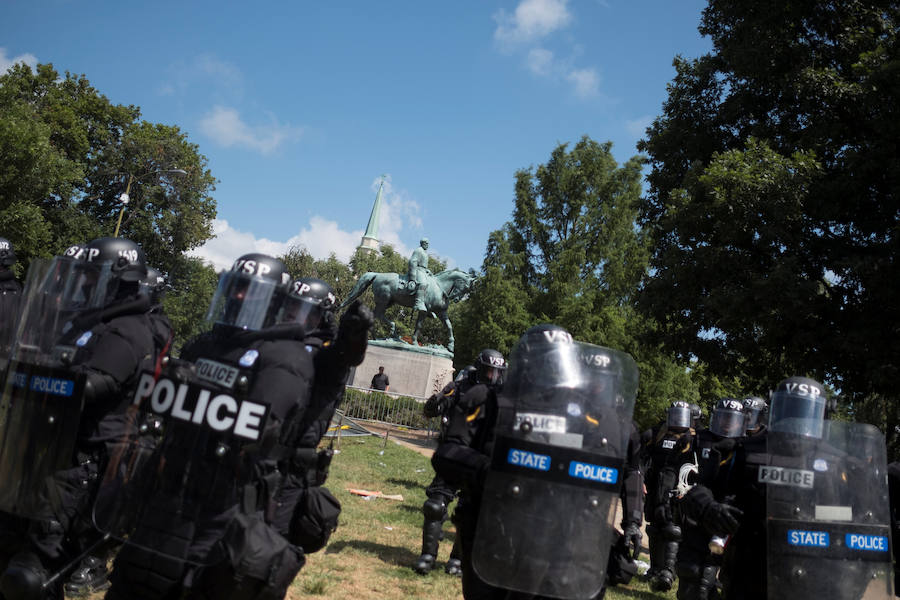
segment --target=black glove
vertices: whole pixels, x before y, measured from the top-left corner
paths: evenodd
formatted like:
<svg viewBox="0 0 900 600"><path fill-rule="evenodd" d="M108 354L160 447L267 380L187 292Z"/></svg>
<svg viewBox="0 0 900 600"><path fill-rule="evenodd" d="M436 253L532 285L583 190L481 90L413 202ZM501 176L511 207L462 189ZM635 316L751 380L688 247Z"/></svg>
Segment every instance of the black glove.
<svg viewBox="0 0 900 600"><path fill-rule="evenodd" d="M338 330L337 343L346 357L347 363L351 366L357 366L362 362L367 345L368 333L374 323L374 317L371 309L359 301L355 301L341 316Z"/></svg>
<svg viewBox="0 0 900 600"><path fill-rule="evenodd" d="M312 334L324 340L333 340L337 337L338 331L338 324L334 312L331 310L327 310L323 314L318 330Z"/></svg>
<svg viewBox="0 0 900 600"><path fill-rule="evenodd" d="M637 523L630 522L624 525L624 532L625 544L631 554L636 559L641 549L642 534Z"/></svg>
<svg viewBox="0 0 900 600"><path fill-rule="evenodd" d="M703 513L703 517L704 524L708 531L715 532L718 534L732 534L736 532L740 525L740 519L743 515L743 511L731 505L714 501L707 506Z"/></svg>

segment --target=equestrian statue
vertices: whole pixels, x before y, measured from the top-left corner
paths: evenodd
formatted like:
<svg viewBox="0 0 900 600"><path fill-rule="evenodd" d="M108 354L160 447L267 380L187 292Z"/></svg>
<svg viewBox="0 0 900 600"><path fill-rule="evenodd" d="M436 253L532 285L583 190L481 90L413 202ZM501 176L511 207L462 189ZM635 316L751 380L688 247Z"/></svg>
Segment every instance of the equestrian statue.
<svg viewBox="0 0 900 600"><path fill-rule="evenodd" d="M359 279L340 308L348 306L368 288L372 288L375 301L374 316L390 326L390 337L396 339L396 325L386 317L385 312L392 304L413 308L417 313L412 343L416 345L424 318L429 315L441 320L447 328L448 334L447 350L453 353L454 341L452 326L447 313L450 303L459 300L469 292L476 277L457 268L445 270L433 275L427 267L427 256L428 240L424 237L420 242L420 246L410 256L408 276L395 273L365 272Z"/></svg>

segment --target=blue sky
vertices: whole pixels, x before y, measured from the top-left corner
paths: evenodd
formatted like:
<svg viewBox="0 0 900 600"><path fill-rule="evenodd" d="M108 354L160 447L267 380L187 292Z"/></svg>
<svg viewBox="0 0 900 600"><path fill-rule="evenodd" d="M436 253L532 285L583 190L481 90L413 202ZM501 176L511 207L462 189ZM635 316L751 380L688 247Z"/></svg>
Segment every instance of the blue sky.
<svg viewBox="0 0 900 600"><path fill-rule="evenodd" d="M179 126L209 159L209 166L219 182L214 195L218 203L217 236L198 252L222 267L246 251L281 253L292 245L303 245L317 258L333 252L346 261L363 234L381 174L389 175L380 237L407 254L423 235L431 238L430 252L461 268L480 268L488 235L511 217L514 171L545 162L558 142L574 142L585 134L600 142L610 140L620 163L636 153L635 144L663 104L675 54L693 58L709 50L710 43L696 32L704 2L693 0L498 0L443 2L159 2L6 0L0 10L0 71L17 61L51 63L60 71L82 73L113 102L140 106L144 119Z"/></svg>

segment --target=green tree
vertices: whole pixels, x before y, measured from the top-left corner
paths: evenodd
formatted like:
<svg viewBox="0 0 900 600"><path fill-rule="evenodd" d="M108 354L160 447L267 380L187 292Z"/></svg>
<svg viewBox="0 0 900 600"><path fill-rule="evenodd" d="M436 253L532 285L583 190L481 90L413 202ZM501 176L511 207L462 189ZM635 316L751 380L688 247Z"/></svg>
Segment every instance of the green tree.
<svg viewBox="0 0 900 600"><path fill-rule="evenodd" d="M0 77L0 226L15 245L25 267L32 257L55 255L69 245L113 234L121 206L119 198L131 176L134 180L121 233L142 245L150 264L167 273L178 269L186 251L196 247L211 236L211 224L215 214L215 201L210 195L215 182L196 146L176 127L144 122L137 107L112 104L83 77L67 73L62 79L50 64L38 65L35 71L20 63ZM185 171L181 176L169 172L174 169Z"/></svg>
<svg viewBox="0 0 900 600"><path fill-rule="evenodd" d="M900 362L900 314L894 289L898 274L900 162L896 161L900 124L900 6L895 2L801 2L712 0L703 13L700 32L711 37L714 51L695 60L675 58L676 73L662 111L638 147L650 156L649 192L642 210L642 223L653 236L654 254L641 305L662 324L659 338L671 351L701 359L720 378L739 377L764 390L785 376L804 373L828 381L850 404L896 397ZM880 423L892 432L899 423L895 420Z"/></svg>
<svg viewBox="0 0 900 600"><path fill-rule="evenodd" d="M168 281L171 288L163 299L163 307L173 326L174 336L173 348L177 350L188 340L203 332L206 314L217 286L218 277L213 267L199 258L188 257L178 262L177 266L169 273Z"/></svg>
<svg viewBox="0 0 900 600"><path fill-rule="evenodd" d="M512 221L490 235L481 280L462 311L464 328L459 335L462 361L469 361L482 347L494 347L507 354L527 326L549 321L567 328L577 339L626 351L636 359L641 373L640 398L636 416L645 427L659 418L665 406L675 399L692 399L698 394L685 363L679 363L656 346L642 342L645 330L653 326L653 321L636 313L632 305L649 256L645 235L636 224L640 205L642 157L634 157L620 167L612 156L610 142L600 144L585 136L571 148L562 143L553 150L547 163L515 173L515 205Z"/></svg>

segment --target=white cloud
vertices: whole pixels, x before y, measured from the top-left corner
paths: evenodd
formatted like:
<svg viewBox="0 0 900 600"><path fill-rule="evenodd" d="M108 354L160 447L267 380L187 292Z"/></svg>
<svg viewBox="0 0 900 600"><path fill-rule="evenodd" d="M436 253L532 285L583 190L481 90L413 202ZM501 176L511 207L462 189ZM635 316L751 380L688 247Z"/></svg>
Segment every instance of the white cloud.
<svg viewBox="0 0 900 600"><path fill-rule="evenodd" d="M204 53L187 60L181 59L171 64L167 69L167 80L160 84L157 91L160 95L171 96L180 93L185 93L189 87L197 87L212 88L231 97L242 95L244 80L243 75L238 67L231 63L220 59L210 53Z"/></svg>
<svg viewBox="0 0 900 600"><path fill-rule="evenodd" d="M200 131L222 146L229 147L235 146L249 148L264 154L270 154L285 142L295 141L302 133L302 128L280 124L272 118L272 124L252 126L243 121L237 109L216 105L207 115L203 117L200 123Z"/></svg>
<svg viewBox="0 0 900 600"><path fill-rule="evenodd" d="M579 68L573 65L573 59L560 59L549 49L535 45L538 41L567 26L572 20L572 15L567 8L568 0L521 0L512 15L502 10L493 16L498 25L493 35L502 51L507 54L524 52L525 56L524 63L527 69L536 76L559 82L564 81L571 85L574 95L583 100L598 96L600 92L600 77L597 69L590 67ZM568 52L575 57L582 51L576 46Z"/></svg>
<svg viewBox="0 0 900 600"><path fill-rule="evenodd" d="M594 68L576 69L573 68L566 73L565 79L574 86L574 93L580 98L589 98L598 95L599 91L599 75Z"/></svg>
<svg viewBox="0 0 900 600"><path fill-rule="evenodd" d="M9 68L18 63L24 63L35 70L38 60L33 54L27 53L22 54L12 57L8 57L6 49L0 46L0 75L5 74Z"/></svg>
<svg viewBox="0 0 900 600"><path fill-rule="evenodd" d="M534 48L529 51L526 60L526 64L530 71L539 76L546 77L552 75L554 67L554 56L552 52L543 48Z"/></svg>
<svg viewBox="0 0 900 600"><path fill-rule="evenodd" d="M518 44L534 41L568 25L571 20L571 15L567 8L568 0L522 0L511 15L502 10L493 16L498 25L494 33L494 38L505 48Z"/></svg>
<svg viewBox="0 0 900 600"><path fill-rule="evenodd" d="M293 247L304 247L315 259L325 259L333 252L340 261L347 262L360 244L365 229L345 230L336 222L315 214L298 233L283 241L257 236L250 232L237 229L224 219L215 219L213 225L214 237L191 253L212 263L217 270L230 268L236 258L249 252L260 252L274 256L283 255ZM407 198L405 192L394 190L390 177L386 177L379 222L378 238L381 242L391 244L398 253L405 255L411 254L411 248L404 243L401 235L410 229L421 230L422 222L418 203ZM381 178L377 178L371 187L373 201ZM360 223L364 226L368 217L368 213L360 216ZM417 233L408 233L405 237L417 236Z"/></svg>
<svg viewBox="0 0 900 600"><path fill-rule="evenodd" d="M626 121L625 126L627 132L637 137L642 137L646 134L646 129L652 125L654 117L649 115L646 115L635 119Z"/></svg>

